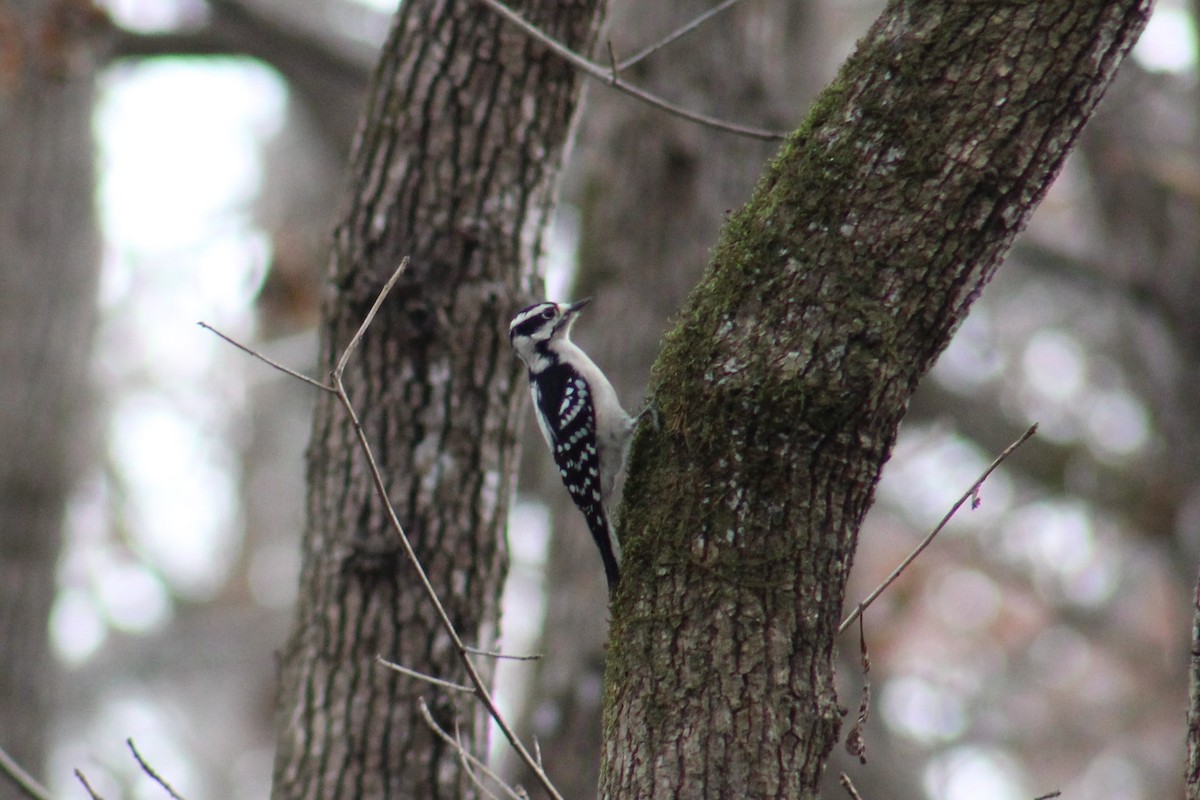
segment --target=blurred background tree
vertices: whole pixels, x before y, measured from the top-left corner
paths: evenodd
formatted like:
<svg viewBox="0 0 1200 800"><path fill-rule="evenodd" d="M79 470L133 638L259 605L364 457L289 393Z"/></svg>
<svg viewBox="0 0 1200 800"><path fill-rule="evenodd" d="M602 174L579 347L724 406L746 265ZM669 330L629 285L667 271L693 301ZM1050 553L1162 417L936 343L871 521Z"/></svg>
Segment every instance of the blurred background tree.
<svg viewBox="0 0 1200 800"><path fill-rule="evenodd" d="M45 514L64 517L63 548L20 524L3 523L0 674L17 676L0 697L0 744L14 753L44 734L9 735L52 670L13 666L48 629L54 656L21 661L62 667L51 713L36 713L49 746L45 764L29 766L65 794L78 766L108 795L132 794L140 776L122 746L128 735L187 796L265 797L271 769L274 651L283 642L294 598L311 394L230 351L191 324L203 318L299 369L316 365L314 320L344 160L389 10L338 0L296 5L272 0L159 3L113 0L106 26L85 15L87 39L71 49L72 120L49 127L79 145L91 119L96 160L47 156L59 136L41 133L0 177L4 207L5 240L0 303L39 312L36 326L4 312L0 327L6 369L1 444L51 418L63 423L0 457L7 469L62 450L52 437L88 422L50 472L71 477ZM1200 543L1198 238L1196 6L1160 0L1150 27L1034 221L916 397L862 535L848 597L864 596L939 517L993 455L1035 420L1042 433L983 488L981 508L962 516L867 617L876 715L866 730L868 765L844 765L865 797L1009 800L1061 789L1071 798L1156 798L1180 793L1191 591ZM740 204L771 149L691 127L593 85L558 221L548 296L597 295L578 331L630 403L639 398L659 335L715 236L714 216ZM504 648L545 651L542 665L504 664L501 686L510 706L541 739L550 770L576 798L591 791L605 615L594 551L561 505L562 487L548 478L539 493L522 492L510 534L515 564L506 598ZM864 0L745 1L639 66L632 77L689 106L771 128L791 125L880 8ZM39 47L37 17L61 4L7 4L0 39L4 142L29 113L20 93ZM632 53L696 13L696 3L666 3L649 18L613 0L609 33L619 56ZM61 386L66 409L9 399L24 369L72 369L83 376ZM101 252L38 261L10 243L61 247L89 227L86 189L94 168ZM78 283L45 267L29 276L46 306L8 289L23 264L73 265ZM858 691L855 646L846 642L841 702L853 706ZM72 181L36 178L37 195L8 175L31 168L72 170ZM521 486L548 469L540 443L530 443ZM45 588L49 610L20 611L24 585ZM620 340L602 339L601 317L625 318ZM78 364L87 348L90 308L99 316L90 366ZM67 353L50 350L48 332L62 333Z"/></svg>
<svg viewBox="0 0 1200 800"><path fill-rule="evenodd" d="M0 9L0 141L0 267L0 361L6 374L0 382L0 643L0 744L23 764L40 764L44 757L56 675L46 621L55 596L55 573L67 505L84 464L94 459L93 396L88 387L90 345L96 317L95 291L99 272L99 240L92 194L95 179L90 130L95 75L85 38L94 19L74 8L23 0ZM19 46L14 30L37 30L42 47L28 53Z"/></svg>

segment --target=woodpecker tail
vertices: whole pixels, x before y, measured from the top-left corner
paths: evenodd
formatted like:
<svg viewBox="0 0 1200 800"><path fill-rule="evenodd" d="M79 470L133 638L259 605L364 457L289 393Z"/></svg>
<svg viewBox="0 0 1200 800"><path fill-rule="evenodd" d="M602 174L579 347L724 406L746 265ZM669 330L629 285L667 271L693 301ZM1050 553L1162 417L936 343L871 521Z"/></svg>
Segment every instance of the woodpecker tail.
<svg viewBox="0 0 1200 800"><path fill-rule="evenodd" d="M599 550L604 566L610 595L615 591L620 579L621 547L615 531L602 504L596 503L586 510L585 515L590 531Z"/></svg>

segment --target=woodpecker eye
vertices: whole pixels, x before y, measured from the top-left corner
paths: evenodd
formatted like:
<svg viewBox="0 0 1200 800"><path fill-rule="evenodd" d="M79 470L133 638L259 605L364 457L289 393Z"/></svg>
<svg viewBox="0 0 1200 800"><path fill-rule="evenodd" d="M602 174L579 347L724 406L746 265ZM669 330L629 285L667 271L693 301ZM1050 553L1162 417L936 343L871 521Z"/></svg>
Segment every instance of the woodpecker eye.
<svg viewBox="0 0 1200 800"><path fill-rule="evenodd" d="M546 320L553 319L556 313L554 309L549 308L542 312L541 317Z"/></svg>

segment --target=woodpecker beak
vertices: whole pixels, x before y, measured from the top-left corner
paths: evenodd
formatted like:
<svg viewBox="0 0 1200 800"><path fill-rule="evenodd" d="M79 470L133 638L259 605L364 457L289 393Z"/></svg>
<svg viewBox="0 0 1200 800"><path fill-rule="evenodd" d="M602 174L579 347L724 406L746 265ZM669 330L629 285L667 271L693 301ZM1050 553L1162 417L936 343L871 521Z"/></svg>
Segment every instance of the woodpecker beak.
<svg viewBox="0 0 1200 800"><path fill-rule="evenodd" d="M579 313L580 310L590 303L592 299L591 297L587 297L567 305L564 310L567 315L572 317Z"/></svg>

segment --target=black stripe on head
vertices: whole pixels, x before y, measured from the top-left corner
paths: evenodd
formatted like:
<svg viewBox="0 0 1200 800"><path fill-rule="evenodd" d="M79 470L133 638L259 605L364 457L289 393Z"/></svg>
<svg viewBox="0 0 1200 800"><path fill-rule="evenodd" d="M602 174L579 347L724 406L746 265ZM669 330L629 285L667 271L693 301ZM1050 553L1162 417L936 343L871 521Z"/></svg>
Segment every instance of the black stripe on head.
<svg viewBox="0 0 1200 800"><path fill-rule="evenodd" d="M558 308L556 304L548 302L543 302L526 307L516 315L510 325L509 335L510 341L517 336L531 336L537 331L547 325L551 325L558 316ZM546 316L547 311L552 312L548 319Z"/></svg>

